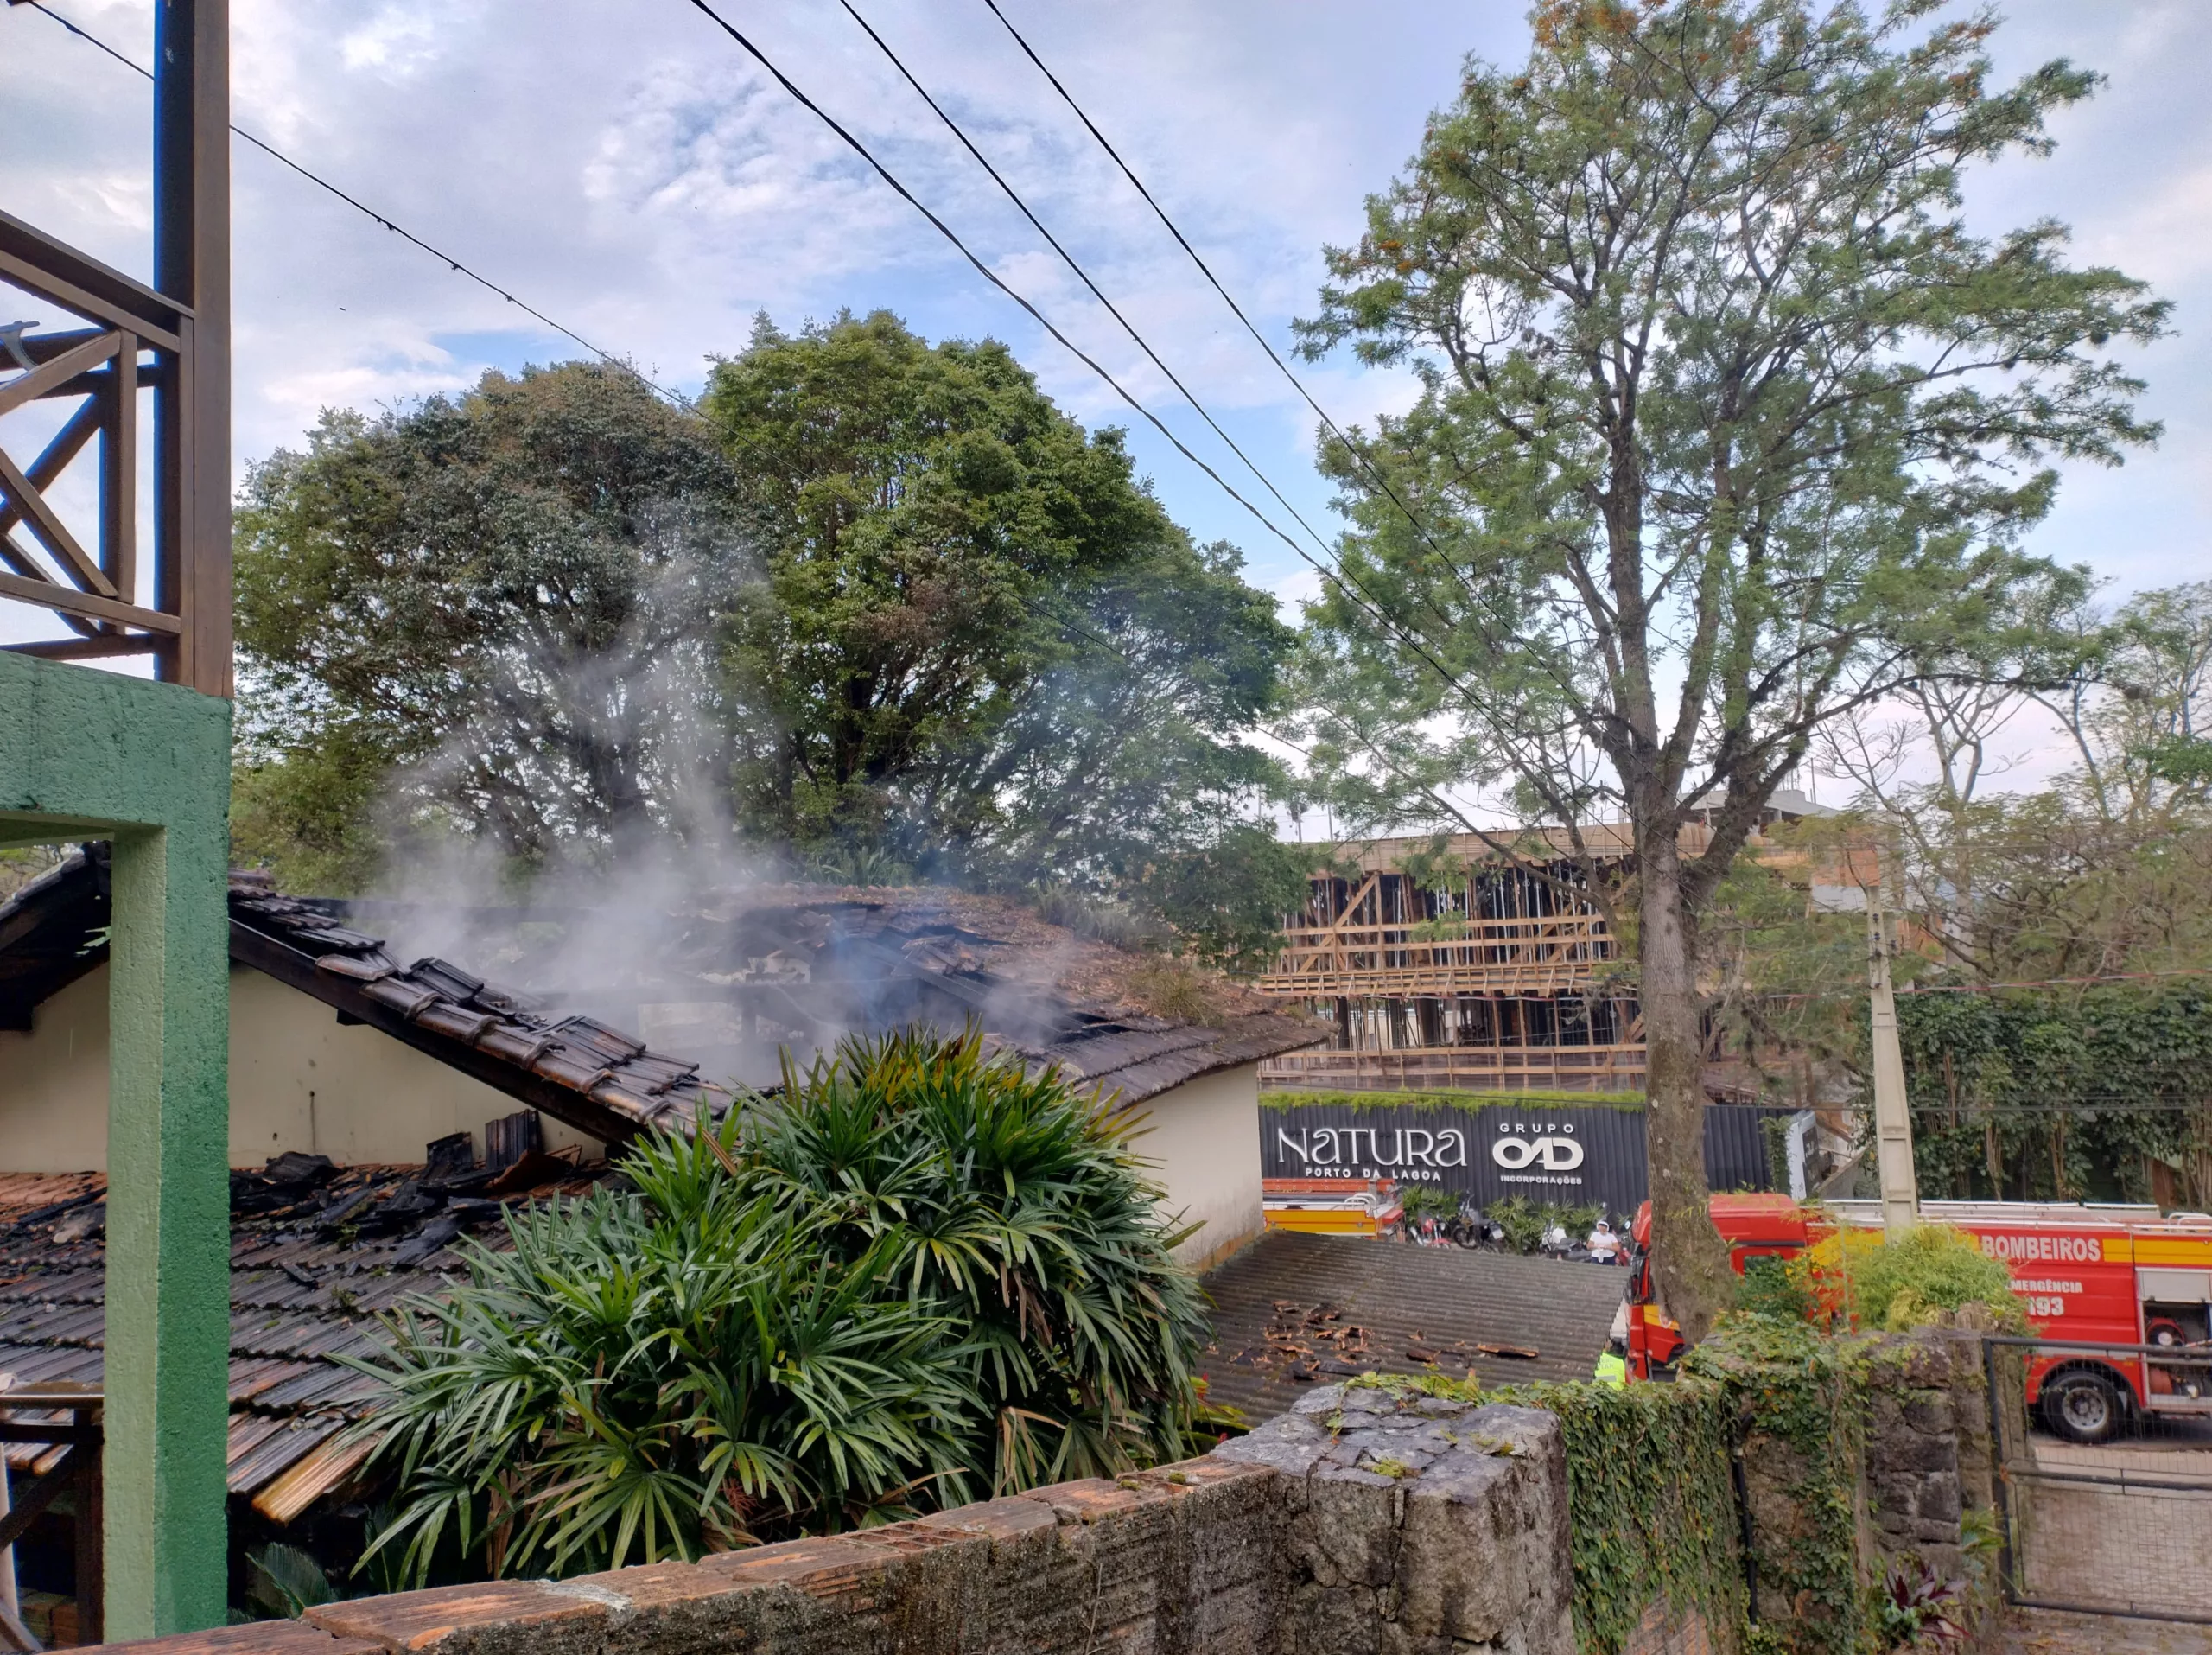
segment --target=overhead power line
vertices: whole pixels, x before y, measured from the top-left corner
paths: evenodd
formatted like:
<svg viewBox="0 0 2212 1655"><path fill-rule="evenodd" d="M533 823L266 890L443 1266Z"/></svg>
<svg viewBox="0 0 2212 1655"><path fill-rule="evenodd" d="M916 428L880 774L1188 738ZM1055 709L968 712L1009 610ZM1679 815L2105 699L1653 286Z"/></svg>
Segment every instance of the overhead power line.
<svg viewBox="0 0 2212 1655"><path fill-rule="evenodd" d="M257 137L232 123L229 130L235 135L290 170L331 194L370 219L382 227L448 264L451 270L516 307L551 329L581 347L608 365L627 374L685 411L696 416L698 412L696 404L678 392L660 385L635 368L632 364L611 353L507 290L455 258L429 243L358 199L340 187L321 176ZM72 20L54 10L41 0L17 0L17 3L28 3L72 35L100 52L118 63L149 80L152 79L151 72L114 47L91 33ZM1026 599L1024 602L1042 618L1107 649L1134 667L1137 663L1127 652L1098 633L1067 620L1040 605L1030 603ZM778 78L793 95L827 122L830 118L779 73ZM1184 389L1173 375L1142 341L1137 336L1134 328L1129 328L1132 337L1138 338L1138 342L1177 385L1179 391ZM933 216L898 184L897 181L884 173L887 181L919 210L937 222ZM1031 222L1050 239L1049 232L1046 232L1042 225L1037 223L1033 214L1030 214ZM909 76L910 82L926 99L929 95ZM1198 400L1185 389L1183 393L1192 401L1194 407L1198 407ZM1011 290L1006 290L1035 315L1034 310L1020 299L1020 296L1011 294ZM853 15L864 29L868 29L866 22L856 12ZM1059 337L1056 330L1052 330L1040 316L1037 316L1040 325L1046 325L1049 331L1053 331L1056 338ZM1255 468L1252 468L1255 476L1260 476L1263 484L1268 481ZM1090 364L1096 372L1099 372L1102 378L1107 378L1096 364ZM768 65L763 57L764 66L769 67L772 73L777 73L772 65ZM1102 302L1109 302L1109 309L1113 309L1102 292L1099 296ZM1276 492L1276 498L1281 499L1280 493L1273 489L1273 485L1268 483L1271 492ZM1241 460L1245 458L1240 449L1237 455ZM868 29L872 38L875 38L873 29ZM1094 283L1090 284L1094 292L1098 292ZM740 37L741 44L750 45ZM1245 462L1249 468L1252 463L1247 459ZM1233 450L1236 446L1231 441L1230 445ZM1224 442L1230 440L1223 433ZM982 162L982 158L978 153L976 158ZM975 263L973 256L969 255L970 262ZM847 142L853 142L847 134ZM1132 400L1124 394L1124 400ZM758 59L760 55L755 51L754 54ZM1116 320L1122 320L1117 311ZM834 129L836 123L830 122ZM985 275L989 276L990 272L984 271ZM888 47L884 48L889 55ZM1024 209L1026 215L1028 212L1025 206ZM938 226L942 231L944 227L940 223ZM1313 532L1308 525L1309 535ZM1090 285L1087 275L1084 279ZM932 99L932 108L937 107ZM1209 415L1209 423L1213 423ZM962 133L963 143L966 137ZM900 65L902 73L905 67ZM1126 328L1128 325L1124 321L1123 324ZM842 133L843 129L836 128ZM1061 343L1067 343L1063 338ZM971 153L975 153L970 144ZM1003 288L1004 283L997 283ZM884 171L879 167L879 172ZM1215 429L1219 431L1217 424Z"/></svg>
<svg viewBox="0 0 2212 1655"><path fill-rule="evenodd" d="M793 99L817 117L863 159L898 194L925 218L989 283L1010 297L1058 343L1081 361L1213 482L1323 577L1372 618L1395 634L1469 705L1480 712L1480 706L1467 687L1393 617L1382 602L1356 580L1314 558L1194 452L1088 353L1082 351L1029 302L982 262L949 226L915 196L853 135L805 94L751 41L702 0L690 2L757 60ZM651 379L628 361L607 351L501 286L457 258L434 245L254 134L232 123L230 131L282 165L365 216L383 228L447 264L450 270L503 300L684 411L696 415L697 407L690 399ZM1153 361L1252 473L1300 524L1317 544L1326 544L1259 468L1255 465L1092 280L1014 191L856 10L848 4L847 9L905 76L1024 213ZM40 0L17 0L29 4L72 35L149 81L151 71ZM1068 625L1060 616L1046 615L1061 625ZM1104 642L1094 634L1084 633L1096 641ZM1363 739L1360 745L1374 749Z"/></svg>
<svg viewBox="0 0 2212 1655"><path fill-rule="evenodd" d="M1139 176L994 0L983 0L989 10L1130 183L1256 344L1378 490L1387 497L1471 596L1477 595L1465 573L1436 541L1426 525L1369 458L1312 395L1309 390L1244 311Z"/></svg>
<svg viewBox="0 0 2212 1655"><path fill-rule="evenodd" d="M690 399L650 379L630 363L609 353L516 296L464 263L420 238L249 131L232 123L229 129L234 135L407 242L447 264L451 271L465 277L687 411L696 411ZM43 0L16 0L16 3L26 3L118 63L150 80L151 71L47 5Z"/></svg>
<svg viewBox="0 0 2212 1655"><path fill-rule="evenodd" d="M839 0L843 9L1045 241L1221 441L1325 554L1327 542L1236 442L1069 251L1045 225L1021 196L849 0Z"/></svg>
<svg viewBox="0 0 2212 1655"><path fill-rule="evenodd" d="M940 216L929 207L860 139L802 90L763 50L704 0L688 1L758 63L797 102L820 120L903 200L920 213L981 277L1019 306L1041 329L1101 379L1115 394L1250 516L1364 613L1395 636L1477 712L1484 711L1478 698L1359 581L1312 555L1192 449L1090 353L1083 350L1030 301L988 265Z"/></svg>
<svg viewBox="0 0 2212 1655"><path fill-rule="evenodd" d="M2103 974L1986 983L1941 983L1900 987L1893 990L1897 996L1944 994L1981 994L2011 990L2212 977L2212 967ZM1750 997L1770 1003L1802 1003L1828 1000L1862 1000L1864 990L1755 995Z"/></svg>
<svg viewBox="0 0 2212 1655"><path fill-rule="evenodd" d="M1135 326L1102 289L1090 273L1040 220L1020 193L1004 176L850 0L840 0L840 3L901 76L1068 268L1116 321L1130 339L1183 397L1244 467L1293 518L1325 556L1328 549L1326 541L1224 428L1197 396L1172 369ZM1280 358L1274 358L1272 349L1257 332L1156 203L1152 203L1162 220L1198 264L1235 313L1305 398L1308 404L1368 471L1376 485L1397 504L1440 557L1443 557L1448 570L1457 576L1460 574L1389 487L1389 483L1369 464L1364 455L1351 446L1344 434L1311 398ZM1395 776L1430 797L1469 826L1464 813L1451 806L1433 789L1408 778L1369 742L1329 709L1318 710L1351 734L1353 740L1363 748ZM1032 51L1033 60L1065 99L1149 203L1153 198ZM1311 751L1279 735L1270 737L1310 760ZM1448 626L1452 624L1452 618L1438 608L1425 594L1421 595L1431 609ZM1028 51L1027 45L1017 33L1014 37ZM986 0L986 3L992 3L992 0Z"/></svg>

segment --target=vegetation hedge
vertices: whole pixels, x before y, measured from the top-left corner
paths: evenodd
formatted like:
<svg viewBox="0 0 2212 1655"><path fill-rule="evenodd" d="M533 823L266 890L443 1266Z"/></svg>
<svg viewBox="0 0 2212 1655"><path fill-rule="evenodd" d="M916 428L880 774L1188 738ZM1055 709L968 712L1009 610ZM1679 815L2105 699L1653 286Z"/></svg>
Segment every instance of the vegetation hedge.
<svg viewBox="0 0 2212 1655"><path fill-rule="evenodd" d="M1474 1110L1495 1106L1592 1105L1641 1110L1644 1104L1643 1093L1632 1092L1609 1092L1535 1090L1501 1092L1306 1090L1300 1089L1268 1089L1260 1095L1262 1108L1281 1111L1306 1108L1338 1107L1357 1111L1393 1108L1414 1108Z"/></svg>
<svg viewBox="0 0 2212 1655"><path fill-rule="evenodd" d="M2026 1324L2005 1263L1985 1255L1971 1235L1948 1225L1923 1222L1901 1238L1891 1239L1881 1232L1847 1228L1837 1230L1789 1263L1789 1285L1809 1308L1815 1302L1829 1309L1845 1328L1898 1332L1949 1321L1969 1304L1987 1310L1991 1325L2024 1332Z"/></svg>
<svg viewBox="0 0 2212 1655"><path fill-rule="evenodd" d="M1731 1461L1736 1404L1728 1385L1692 1380L1669 1384L1542 1384L1513 1387L1487 1398L1544 1408L1561 1421L1569 1489L1574 1623L1580 1655L1619 1655L1650 1604L1661 1601L1677 1620L1696 1613L1724 1635L1744 1622L1746 1605Z"/></svg>
<svg viewBox="0 0 2212 1655"><path fill-rule="evenodd" d="M2171 982L1974 993L1924 993L1899 996L1899 1028L1915 1132L1916 1164L1924 1196L1963 1199L2148 1199L2145 1156L2166 1162L2188 1174L2212 1144L2212 1112L2202 1079L2212 1066L2212 980L2183 979ZM2212 1200L2212 1192L2192 1188L2183 1201Z"/></svg>

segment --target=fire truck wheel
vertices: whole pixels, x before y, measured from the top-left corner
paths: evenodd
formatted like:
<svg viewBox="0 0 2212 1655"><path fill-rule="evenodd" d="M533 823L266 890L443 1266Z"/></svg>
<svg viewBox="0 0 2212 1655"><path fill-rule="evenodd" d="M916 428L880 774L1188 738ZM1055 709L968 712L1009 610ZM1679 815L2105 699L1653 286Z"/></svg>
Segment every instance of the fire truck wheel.
<svg viewBox="0 0 2212 1655"><path fill-rule="evenodd" d="M2051 1377L2042 1387L2041 1402L2046 1424L2058 1436L2078 1444L2104 1443L2120 1433L2126 1421L2126 1402L2118 1385L2101 1374L2088 1370L2075 1370Z"/></svg>

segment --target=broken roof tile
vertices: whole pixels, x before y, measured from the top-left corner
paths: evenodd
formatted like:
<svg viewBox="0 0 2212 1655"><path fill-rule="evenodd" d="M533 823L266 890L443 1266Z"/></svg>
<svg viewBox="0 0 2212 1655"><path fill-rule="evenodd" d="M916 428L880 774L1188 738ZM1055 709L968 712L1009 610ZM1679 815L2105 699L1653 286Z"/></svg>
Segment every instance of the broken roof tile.
<svg viewBox="0 0 2212 1655"><path fill-rule="evenodd" d="M423 1028L466 1044L472 1044L497 1021L493 1013L473 1010L448 1002L435 1001L416 1012L414 1021Z"/></svg>
<svg viewBox="0 0 2212 1655"><path fill-rule="evenodd" d="M454 1279L452 1255L441 1250L413 1264L404 1263L410 1245L434 1234L430 1224L462 1214L435 1206L388 1235L360 1236L343 1245L285 1214L233 1212L227 1485L276 1521L289 1522L346 1481L360 1457L338 1434L375 1398L378 1383L341 1359L372 1356L384 1336L378 1315L413 1296L441 1295ZM0 1174L0 1370L10 1389L62 1381L98 1384L103 1377L103 1244L95 1238L57 1248L52 1234L74 1198L105 1194L101 1175ZM357 1194L385 1202L423 1174L416 1167L338 1168L315 1194L341 1203ZM582 1168L548 1156L555 1173L519 1201L590 1187L605 1168ZM26 1471L55 1451L48 1444L0 1445L10 1466ZM298 1165L276 1165L247 1177L264 1181L300 1173ZM482 1233L485 1244L505 1245L503 1232Z"/></svg>
<svg viewBox="0 0 2212 1655"><path fill-rule="evenodd" d="M434 957L427 957L416 960L407 971L410 977L449 999L457 1002L467 1002L486 987L484 980L442 959Z"/></svg>
<svg viewBox="0 0 2212 1655"><path fill-rule="evenodd" d="M555 1023L552 1028L566 1045L596 1054L608 1064L635 1058L645 1053L645 1044L586 1015L570 1015Z"/></svg>

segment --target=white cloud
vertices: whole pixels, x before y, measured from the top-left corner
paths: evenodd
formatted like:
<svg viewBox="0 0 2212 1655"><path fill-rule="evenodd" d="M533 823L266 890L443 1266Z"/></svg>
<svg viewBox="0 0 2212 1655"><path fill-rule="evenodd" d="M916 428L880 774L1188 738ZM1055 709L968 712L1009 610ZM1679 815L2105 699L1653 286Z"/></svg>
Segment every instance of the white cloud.
<svg viewBox="0 0 2212 1655"><path fill-rule="evenodd" d="M1245 546L1255 579L1302 596L1314 577L976 276L828 132L682 0L613 7L558 0L234 0L234 100L238 122L603 347L694 387L709 354L741 349L757 309L785 323L886 306L933 337L1001 335L1081 418L1129 425L1139 463L1193 532ZM1524 48L1521 8L1398 0L1355 10L1316 0L1005 0L1009 11L1280 349L1316 300L1322 245L1357 237L1365 194L1382 187L1418 143L1426 113L1452 95L1467 49L1510 60ZM2162 0L2118 9L2015 0L1996 45L2005 74L2066 54L2109 73L2106 92L2056 120L2053 158L2007 163L1970 184L1975 220L1988 231L2049 214L2075 224L2076 255L2142 273L2178 302L2181 334L2139 359L2168 440L2120 472L2070 474L2040 549L2109 571L2126 588L2202 572L2212 540L2212 357L2196 315L2212 298L2212 126L2200 112L2212 51L2198 4ZM569 352L513 309L242 145L235 153L238 464L298 438L324 404L379 406L467 383L484 367ZM1328 485L1311 469L1314 419L981 4L858 0L873 22L1318 529L1332 533ZM738 20L804 86L863 137L978 251L1185 433L1198 423L836 7L760 0ZM0 10L0 201L35 222L141 275L149 258L147 87L26 6ZM1410 404L1412 379L1336 360L1297 370L1339 422L1365 423ZM139 0L52 0L139 61L150 61L150 10Z"/></svg>

